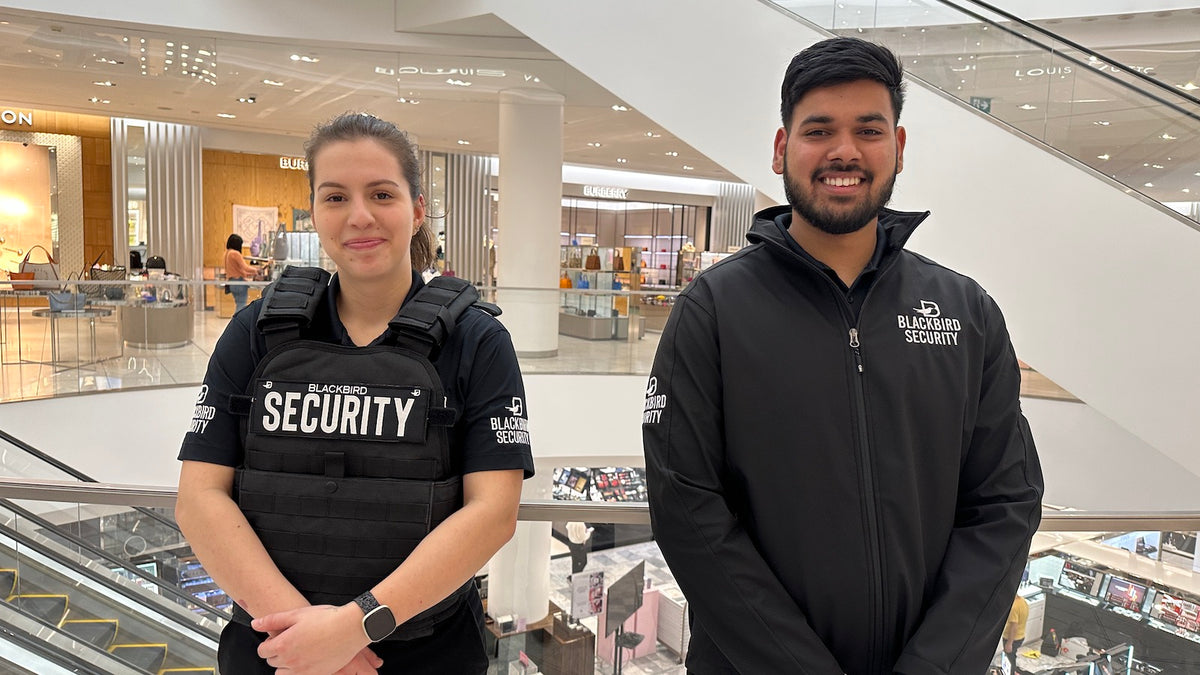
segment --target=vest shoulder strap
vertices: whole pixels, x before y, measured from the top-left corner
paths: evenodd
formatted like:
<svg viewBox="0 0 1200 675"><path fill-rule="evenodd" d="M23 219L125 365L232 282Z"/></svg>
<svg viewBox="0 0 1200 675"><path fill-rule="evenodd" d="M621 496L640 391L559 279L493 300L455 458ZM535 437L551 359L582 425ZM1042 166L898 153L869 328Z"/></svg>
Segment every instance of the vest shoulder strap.
<svg viewBox="0 0 1200 675"><path fill-rule="evenodd" d="M437 276L433 278L402 307L395 318L388 323L399 345L416 351L431 360L436 358L441 348L452 333L460 317L472 306L476 306L497 317L501 310L493 304L480 301L478 292L470 282L458 277Z"/></svg>
<svg viewBox="0 0 1200 675"><path fill-rule="evenodd" d="M321 268L288 266L281 274L279 278L265 289L259 316L256 325L267 341L268 351L288 340L297 339L302 331L311 325L330 280L330 274Z"/></svg>

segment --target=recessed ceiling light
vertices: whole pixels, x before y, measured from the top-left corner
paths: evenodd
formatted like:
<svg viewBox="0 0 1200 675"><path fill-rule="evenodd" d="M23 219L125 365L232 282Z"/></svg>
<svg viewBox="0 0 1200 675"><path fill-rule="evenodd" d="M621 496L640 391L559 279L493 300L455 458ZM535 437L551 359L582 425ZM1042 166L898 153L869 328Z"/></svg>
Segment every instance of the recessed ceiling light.
<svg viewBox="0 0 1200 675"><path fill-rule="evenodd" d="M602 147L602 144L598 142L590 142L586 144L590 147L597 148Z"/></svg>
<svg viewBox="0 0 1200 675"><path fill-rule="evenodd" d="M618 104L611 105L612 110L620 112L624 112L629 111L629 108L626 106Z"/></svg>
<svg viewBox="0 0 1200 675"><path fill-rule="evenodd" d="M623 163L621 164L627 163L628 160L625 158L617 158L616 161L618 163Z"/></svg>
<svg viewBox="0 0 1200 675"><path fill-rule="evenodd" d="M1153 164L1152 167L1153 168L1157 169L1161 169L1165 168L1164 165L1157 164Z"/></svg>
<svg viewBox="0 0 1200 675"><path fill-rule="evenodd" d="M661 134L656 133L652 131L647 131L645 134L646 137L654 138L658 138L661 137Z"/></svg>
<svg viewBox="0 0 1200 675"><path fill-rule="evenodd" d="M1186 188L1185 188L1181 190L1185 193L1190 193L1190 189Z"/></svg>
<svg viewBox="0 0 1200 675"><path fill-rule="evenodd" d="M664 153L664 155L673 157L677 157L678 156L678 152L674 151L669 151Z"/></svg>
<svg viewBox="0 0 1200 675"><path fill-rule="evenodd" d="M1110 159L1110 155L1107 153L1096 156L1099 159L1104 160L1106 161Z"/></svg>
<svg viewBox="0 0 1200 675"><path fill-rule="evenodd" d="M226 113L217 113L217 116L221 118L230 119L235 119L237 115Z"/></svg>
<svg viewBox="0 0 1200 675"><path fill-rule="evenodd" d="M1017 107L1020 109L1025 110L1032 110L1037 109L1037 106L1035 106L1027 103Z"/></svg>
<svg viewBox="0 0 1200 675"><path fill-rule="evenodd" d="M91 83L98 86L111 87L117 86L113 82L109 81L94 81Z"/></svg>
<svg viewBox="0 0 1200 675"><path fill-rule="evenodd" d="M111 65L116 65L124 63L118 60L105 58L104 57L100 57L95 60L98 63L103 63Z"/></svg>
<svg viewBox="0 0 1200 675"><path fill-rule="evenodd" d="M1145 187L1151 188L1154 187L1153 183L1148 182L1144 184L1144 188Z"/></svg>
<svg viewBox="0 0 1200 675"><path fill-rule="evenodd" d="M293 61L297 61L307 63L317 63L321 60L319 58L306 55L292 54L289 58Z"/></svg>
<svg viewBox="0 0 1200 675"><path fill-rule="evenodd" d="M256 103L256 95L250 95L245 97L239 97L237 100L238 102L246 104L252 104Z"/></svg>
<svg viewBox="0 0 1200 675"><path fill-rule="evenodd" d="M212 53L208 51L203 49L198 49L198 53L204 56L212 56Z"/></svg>
<svg viewBox="0 0 1200 675"><path fill-rule="evenodd" d="M399 97L396 102L411 104L415 105L421 103L417 100L403 97Z"/></svg>
<svg viewBox="0 0 1200 675"><path fill-rule="evenodd" d="M1160 137L1161 138L1165 140L1175 140L1178 138L1176 137L1164 132Z"/></svg>
<svg viewBox="0 0 1200 675"><path fill-rule="evenodd" d="M92 103L107 104L111 103L111 101L107 99L101 99L97 97L92 97L86 100Z"/></svg>
<svg viewBox="0 0 1200 675"><path fill-rule="evenodd" d="M471 145L470 141L462 139L460 139L456 142L460 145Z"/></svg>
<svg viewBox="0 0 1200 675"><path fill-rule="evenodd" d="M271 86L275 86L279 87L284 86L283 82L276 81L269 79L262 80L263 83Z"/></svg>
<svg viewBox="0 0 1200 675"><path fill-rule="evenodd" d="M1111 122L1104 120L1098 120L1093 122L1094 125L1103 126L1108 126L1112 123Z"/></svg>

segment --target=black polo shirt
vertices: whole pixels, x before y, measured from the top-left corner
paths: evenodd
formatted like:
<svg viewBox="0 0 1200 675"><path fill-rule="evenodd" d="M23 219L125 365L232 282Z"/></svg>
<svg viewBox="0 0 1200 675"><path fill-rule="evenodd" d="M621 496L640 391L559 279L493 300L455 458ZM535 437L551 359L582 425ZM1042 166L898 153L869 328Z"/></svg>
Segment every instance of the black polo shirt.
<svg viewBox="0 0 1200 675"><path fill-rule="evenodd" d="M843 293L846 298L857 321L863 301L873 283L884 254L887 242L887 237L881 225L877 222L876 227L876 245L872 256L853 284L848 287L833 269L807 252L790 234L790 226L792 219L792 212L787 212L776 217L774 222L782 230L788 246L828 276Z"/></svg>
<svg viewBox="0 0 1200 675"><path fill-rule="evenodd" d="M517 434L494 422L514 417L527 417L523 382L509 333L498 320L478 308L466 311L433 365L442 382L449 407L459 412L450 434L452 471L465 474L480 471L522 469L526 478L533 476L533 462L527 436ZM242 463L244 439L240 431L241 418L229 412L229 396L245 393L256 366L267 351L264 336L254 327L262 300L251 303L232 318L213 351L190 426L177 458L237 467ZM384 671L405 664L405 672L462 672L460 657L481 653L482 614L478 598L472 593L460 612L444 622L449 630L440 629L431 637L413 641L412 659L406 658L405 642L387 642ZM334 274L307 338L348 346L354 346L337 314L338 277ZM415 272L407 303L424 284ZM371 344L380 344L387 337L386 331Z"/></svg>

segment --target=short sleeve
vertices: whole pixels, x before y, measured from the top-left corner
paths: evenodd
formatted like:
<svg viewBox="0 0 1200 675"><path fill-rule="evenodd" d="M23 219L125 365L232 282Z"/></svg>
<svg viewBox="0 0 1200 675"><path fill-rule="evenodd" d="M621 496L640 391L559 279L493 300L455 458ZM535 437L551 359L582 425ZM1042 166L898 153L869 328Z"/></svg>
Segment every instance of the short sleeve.
<svg viewBox="0 0 1200 675"><path fill-rule="evenodd" d="M235 467L241 465L243 449L240 427L241 418L229 412L229 396L244 393L255 367L252 346L251 317L255 314L248 309L240 312L230 322L216 344L195 404L191 421L184 436L178 459L200 461Z"/></svg>
<svg viewBox="0 0 1200 675"><path fill-rule="evenodd" d="M462 473L482 471L522 469L526 479L534 475L524 384L509 333L497 320L480 312L462 325L464 342L460 354L454 392L462 409L455 435L461 445Z"/></svg>

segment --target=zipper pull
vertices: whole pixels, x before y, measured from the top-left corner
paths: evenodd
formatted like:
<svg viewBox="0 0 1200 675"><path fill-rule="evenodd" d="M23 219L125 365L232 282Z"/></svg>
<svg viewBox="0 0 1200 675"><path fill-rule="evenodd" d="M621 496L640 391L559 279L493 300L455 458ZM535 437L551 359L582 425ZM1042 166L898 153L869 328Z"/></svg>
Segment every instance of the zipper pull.
<svg viewBox="0 0 1200 675"><path fill-rule="evenodd" d="M860 374L864 372L864 364L860 349L860 342L857 328L849 328L849 344L853 351L855 359L857 365L857 369Z"/></svg>

